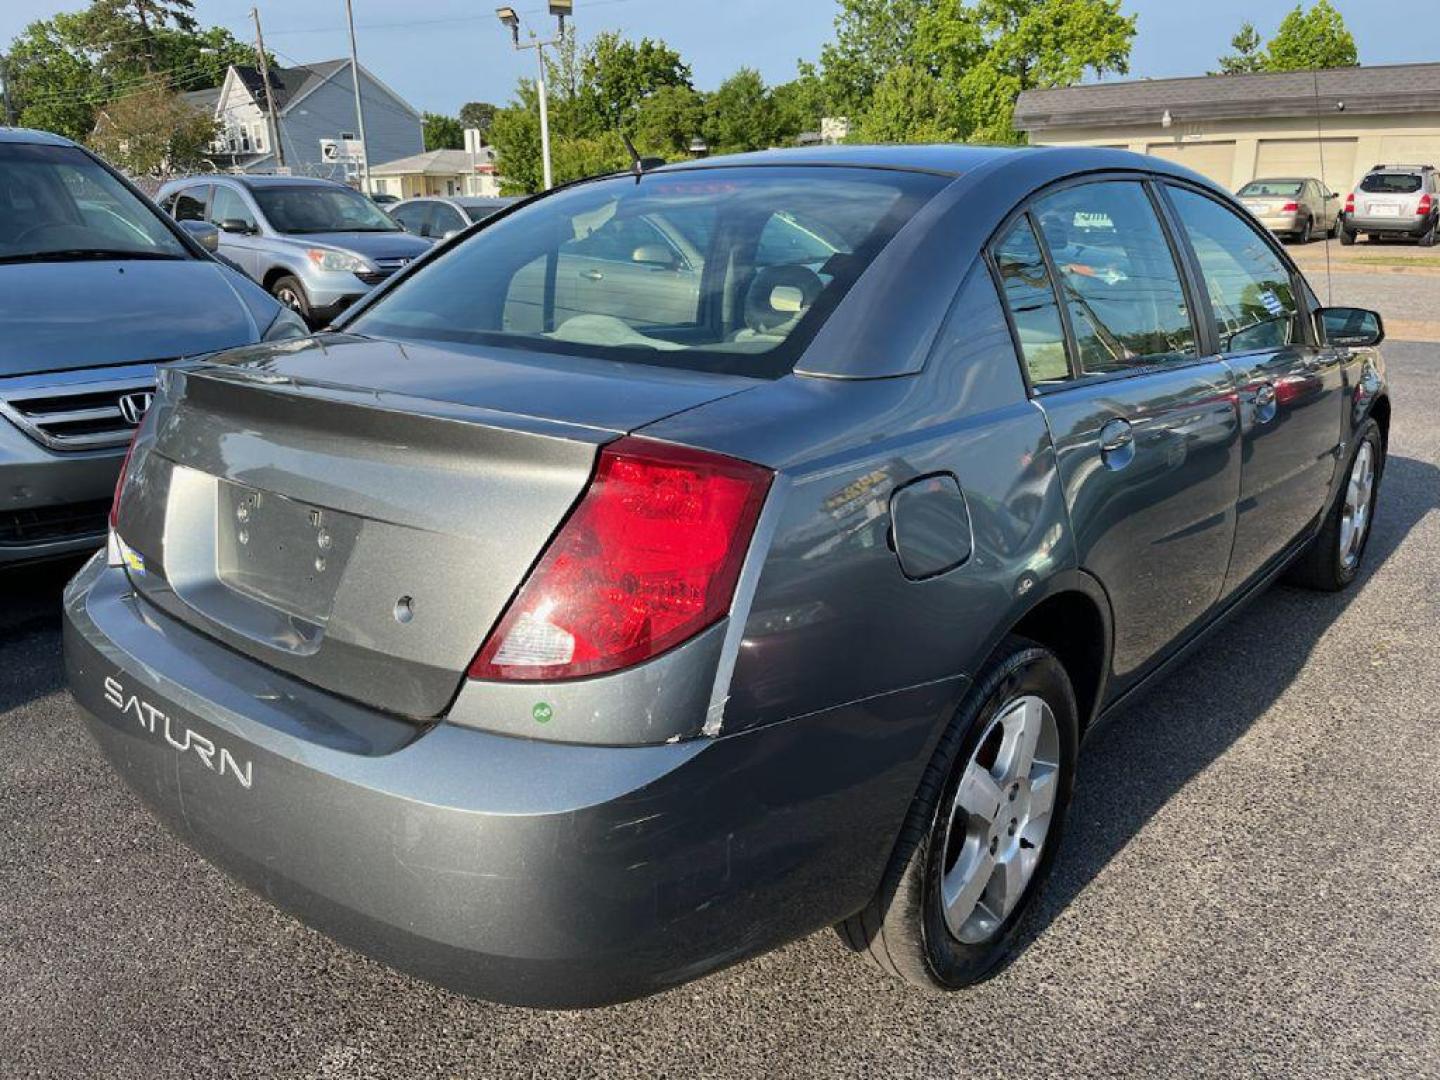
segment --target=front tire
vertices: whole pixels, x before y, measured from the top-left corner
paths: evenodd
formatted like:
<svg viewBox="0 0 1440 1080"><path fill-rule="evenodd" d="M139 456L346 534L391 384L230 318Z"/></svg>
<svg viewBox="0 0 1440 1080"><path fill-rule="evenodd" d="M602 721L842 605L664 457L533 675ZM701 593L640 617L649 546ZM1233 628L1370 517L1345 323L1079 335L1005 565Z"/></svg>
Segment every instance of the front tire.
<svg viewBox="0 0 1440 1080"><path fill-rule="evenodd" d="M1079 730L1078 711L1069 678L1054 653L1028 640L1010 637L985 666L948 727L930 761L878 891L866 907L837 927L844 941L886 971L926 990L953 991L984 979L1006 958L1021 922L1053 863L1073 789Z"/></svg>
<svg viewBox="0 0 1440 1080"><path fill-rule="evenodd" d="M1336 592L1348 587L1357 576L1369 538L1385 464L1384 443L1378 426L1373 418L1367 419L1357 432L1346 468L1345 481L1328 512L1320 532L1288 573L1292 583L1319 591Z"/></svg>
<svg viewBox="0 0 1440 1080"><path fill-rule="evenodd" d="M301 282L293 276L286 275L278 278L273 282L270 291L275 298L302 318L309 325L312 321L312 313L308 297Z"/></svg>

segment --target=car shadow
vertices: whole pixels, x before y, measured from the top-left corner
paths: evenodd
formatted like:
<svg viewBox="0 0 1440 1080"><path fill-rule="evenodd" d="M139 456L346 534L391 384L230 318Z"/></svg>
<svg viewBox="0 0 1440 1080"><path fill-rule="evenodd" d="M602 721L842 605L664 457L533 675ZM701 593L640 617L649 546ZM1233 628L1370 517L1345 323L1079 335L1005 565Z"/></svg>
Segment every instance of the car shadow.
<svg viewBox="0 0 1440 1080"><path fill-rule="evenodd" d="M1176 793L1223 754L1266 712L1298 675L1320 638L1365 588L1368 580L1394 553L1426 514L1440 506L1440 468L1420 460L1392 456L1387 462L1380 500L1360 577L1352 588L1335 595L1278 585L1261 594L1210 636L1208 643L1096 731L1083 745L1066 834L1049 882L1034 907L1012 953L1011 960L1041 934ZM1196 702L1205 703L1205 721L1196 723ZM1183 702L1186 707L1167 707L1167 702Z"/></svg>
<svg viewBox="0 0 1440 1080"><path fill-rule="evenodd" d="M61 604L64 587L82 563L82 559L71 558L62 560L0 570L0 719L7 712L63 688L64 673L61 661Z"/></svg>

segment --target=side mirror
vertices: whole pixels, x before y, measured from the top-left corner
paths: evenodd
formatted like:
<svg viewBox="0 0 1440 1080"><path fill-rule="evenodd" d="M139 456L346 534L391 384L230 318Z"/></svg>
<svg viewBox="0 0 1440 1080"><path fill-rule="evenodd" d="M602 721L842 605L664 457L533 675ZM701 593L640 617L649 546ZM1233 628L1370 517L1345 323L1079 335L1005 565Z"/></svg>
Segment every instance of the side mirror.
<svg viewBox="0 0 1440 1080"><path fill-rule="evenodd" d="M1315 315L1319 338L1323 345L1339 347L1368 347L1380 344L1386 337L1380 313L1368 309L1345 307L1320 308Z"/></svg>
<svg viewBox="0 0 1440 1080"><path fill-rule="evenodd" d="M654 244L652 245L642 245L634 249L632 256L632 261L638 264L662 268L676 268L678 264L673 253L665 245Z"/></svg>
<svg viewBox="0 0 1440 1080"><path fill-rule="evenodd" d="M208 252L215 253L219 248L219 230L209 222L193 220L184 220L177 223L198 243Z"/></svg>
<svg viewBox="0 0 1440 1080"><path fill-rule="evenodd" d="M219 229L224 232L234 234L247 235L255 231L253 226L249 222L242 219L225 219L219 223Z"/></svg>

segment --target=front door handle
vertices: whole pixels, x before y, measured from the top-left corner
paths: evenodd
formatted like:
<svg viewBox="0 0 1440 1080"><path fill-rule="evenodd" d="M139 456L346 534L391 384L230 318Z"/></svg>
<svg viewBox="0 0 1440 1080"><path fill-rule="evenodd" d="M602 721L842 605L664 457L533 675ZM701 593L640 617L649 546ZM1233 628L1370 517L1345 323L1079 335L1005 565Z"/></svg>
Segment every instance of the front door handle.
<svg viewBox="0 0 1440 1080"><path fill-rule="evenodd" d="M590 281L603 281L604 273L598 270L591 269L580 271L579 276Z"/></svg>
<svg viewBox="0 0 1440 1080"><path fill-rule="evenodd" d="M1277 395L1274 383L1264 382L1256 386L1254 394L1254 402L1255 418L1258 423L1267 423L1274 419L1277 413Z"/></svg>

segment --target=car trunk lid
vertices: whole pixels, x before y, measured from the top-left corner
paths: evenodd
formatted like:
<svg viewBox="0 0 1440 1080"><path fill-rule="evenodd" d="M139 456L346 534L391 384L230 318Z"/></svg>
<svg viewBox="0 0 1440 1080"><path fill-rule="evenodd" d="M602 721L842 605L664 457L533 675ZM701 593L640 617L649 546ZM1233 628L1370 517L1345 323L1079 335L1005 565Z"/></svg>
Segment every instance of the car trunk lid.
<svg viewBox="0 0 1440 1080"><path fill-rule="evenodd" d="M153 436L131 469L116 530L134 553L130 574L138 591L168 612L261 662L368 705L417 719L444 713L482 641L588 482L599 446L625 431L752 385L745 380L675 377L659 368L637 382L578 369L560 386L543 365L355 339L338 339L321 346L243 350L222 363L165 372L155 404Z"/></svg>

